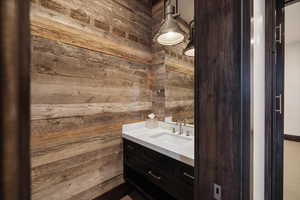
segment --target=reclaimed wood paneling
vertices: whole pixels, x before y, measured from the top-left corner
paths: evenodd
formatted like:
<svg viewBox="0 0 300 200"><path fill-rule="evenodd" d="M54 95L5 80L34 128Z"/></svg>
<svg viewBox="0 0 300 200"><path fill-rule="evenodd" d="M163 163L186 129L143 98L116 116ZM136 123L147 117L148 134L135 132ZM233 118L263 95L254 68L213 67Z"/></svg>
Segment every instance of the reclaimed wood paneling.
<svg viewBox="0 0 300 200"><path fill-rule="evenodd" d="M128 2L123 0L114 1L104 0L100 2L95 0L90 1L76 0L72 1L56 0L41 0L32 4L31 11L31 31L33 35L39 36L55 40L96 51L104 52L108 54L124 58L136 62L150 64L151 60L151 50L150 46L151 36L151 26L149 26L151 19L150 7L138 1L132 1Z"/></svg>
<svg viewBox="0 0 300 200"><path fill-rule="evenodd" d="M143 65L132 63L122 59L93 52L35 36L32 39L32 67L31 71L32 77L32 136L31 145L32 167L32 199L72 199L76 194L80 198L92 199L123 182L119 178L122 173L122 165L121 130L122 124L142 120L150 111L152 106L151 101L151 91L148 86L147 75L148 67ZM120 93L129 94L120 97ZM109 181L107 187L105 181Z"/></svg>
<svg viewBox="0 0 300 200"><path fill-rule="evenodd" d="M92 199L123 182L119 178L122 173L122 165L121 130L122 124L143 120L152 107L151 98L151 91L147 80L148 66L130 62L125 59L106 55L88 50L35 36L32 37L32 66L31 70L32 78L32 136L31 145L32 167L32 199L72 199L76 194L80 198ZM105 181L109 182L106 187ZM124 96L119 95L124 92Z"/></svg>
<svg viewBox="0 0 300 200"><path fill-rule="evenodd" d="M104 0L100 2L95 0L90 1L76 0L72 1L56 0L37 0L32 2L31 19L32 46L31 83L31 121L32 126L31 137L32 193L32 200L82 200L93 199L123 183L122 148L121 131L123 123L130 123L143 120L152 110L152 85L150 65L152 60L151 47L151 4L147 1Z"/></svg>

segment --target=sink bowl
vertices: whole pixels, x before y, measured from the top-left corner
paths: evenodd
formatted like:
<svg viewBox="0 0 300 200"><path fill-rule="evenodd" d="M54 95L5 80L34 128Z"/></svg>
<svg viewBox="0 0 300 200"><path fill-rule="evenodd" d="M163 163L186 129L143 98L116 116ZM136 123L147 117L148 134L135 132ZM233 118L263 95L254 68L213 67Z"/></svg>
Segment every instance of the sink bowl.
<svg viewBox="0 0 300 200"><path fill-rule="evenodd" d="M178 144L178 145L187 143L191 141L192 141L192 139L183 137L182 136L174 135L167 133L161 132L163 133L160 133L150 136L150 138L160 140L158 141L170 144Z"/></svg>

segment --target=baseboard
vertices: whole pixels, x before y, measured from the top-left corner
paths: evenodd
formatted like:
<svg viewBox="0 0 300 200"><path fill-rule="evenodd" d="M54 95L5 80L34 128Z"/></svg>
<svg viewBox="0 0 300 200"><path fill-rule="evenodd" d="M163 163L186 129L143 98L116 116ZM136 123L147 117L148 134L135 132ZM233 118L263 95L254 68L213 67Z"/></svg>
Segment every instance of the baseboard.
<svg viewBox="0 0 300 200"><path fill-rule="evenodd" d="M300 136L293 135L289 135L285 134L284 137L285 140L288 140L296 142L300 142Z"/></svg>
<svg viewBox="0 0 300 200"><path fill-rule="evenodd" d="M122 184L115 188L102 195L101 196L94 199L95 200L119 200L133 191L133 189L129 184L125 183Z"/></svg>

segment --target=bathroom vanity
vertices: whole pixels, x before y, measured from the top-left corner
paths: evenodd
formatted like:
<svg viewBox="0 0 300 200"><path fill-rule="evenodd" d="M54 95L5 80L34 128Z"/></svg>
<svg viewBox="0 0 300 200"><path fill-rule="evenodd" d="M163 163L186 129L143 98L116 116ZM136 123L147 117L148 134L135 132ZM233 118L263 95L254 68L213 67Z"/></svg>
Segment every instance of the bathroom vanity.
<svg viewBox="0 0 300 200"><path fill-rule="evenodd" d="M194 164L194 138L191 134L190 136L178 135L170 130L174 127L161 123L159 127L154 129L149 129L145 127L145 122L133 124L123 126L124 154L124 177L127 182L132 185L138 190L151 199L174 200L193 200Z"/></svg>

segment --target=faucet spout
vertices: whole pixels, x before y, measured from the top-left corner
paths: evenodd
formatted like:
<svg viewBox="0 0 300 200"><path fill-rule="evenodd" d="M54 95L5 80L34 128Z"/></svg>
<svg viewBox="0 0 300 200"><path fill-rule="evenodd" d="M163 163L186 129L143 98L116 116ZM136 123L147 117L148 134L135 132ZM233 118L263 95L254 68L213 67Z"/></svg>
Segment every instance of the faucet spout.
<svg viewBox="0 0 300 200"><path fill-rule="evenodd" d="M184 123L180 122L180 128L179 135L182 135L183 133L183 124Z"/></svg>

